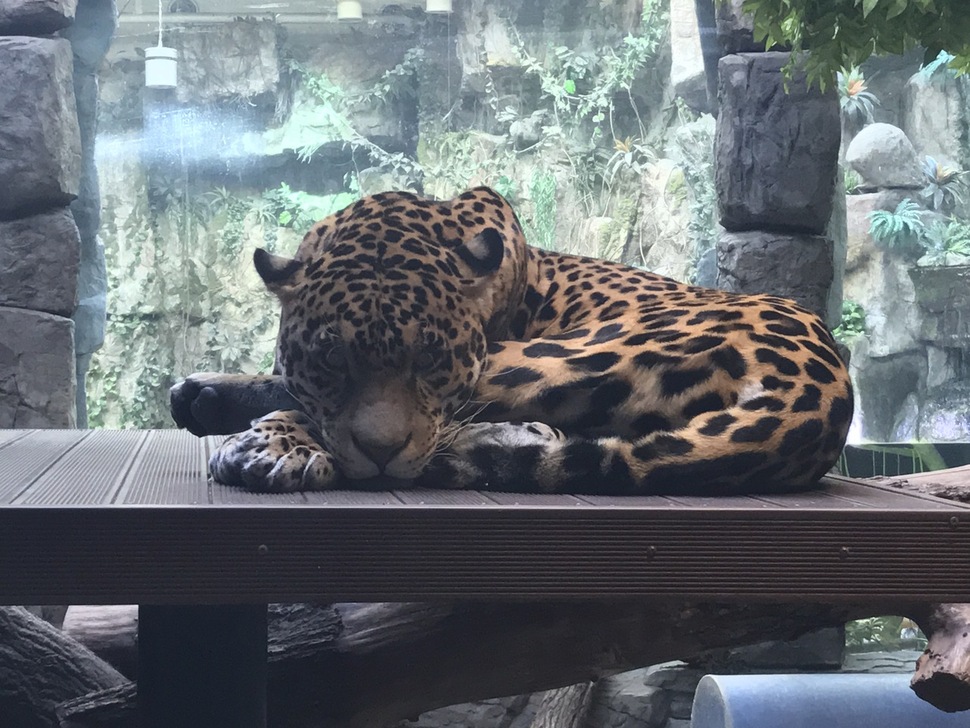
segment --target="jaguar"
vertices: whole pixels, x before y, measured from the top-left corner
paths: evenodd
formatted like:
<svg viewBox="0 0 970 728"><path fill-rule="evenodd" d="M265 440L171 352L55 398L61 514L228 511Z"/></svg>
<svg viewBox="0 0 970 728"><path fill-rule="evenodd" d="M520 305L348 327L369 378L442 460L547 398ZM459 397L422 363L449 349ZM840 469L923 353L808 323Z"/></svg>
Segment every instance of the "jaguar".
<svg viewBox="0 0 970 728"><path fill-rule="evenodd" d="M292 259L256 249L255 269L282 306L274 375L194 374L171 389L174 420L198 435L232 434L210 457L213 478L252 490L272 492L362 487L375 479L401 487L445 487L503 491L618 495L775 493L811 487L834 465L844 444L854 408L850 379L833 337L818 315L793 301L773 295L745 295L688 285L619 263L548 251L527 245L519 219L507 200L488 187L477 187L444 202L405 192L386 192L367 197L313 225Z"/></svg>

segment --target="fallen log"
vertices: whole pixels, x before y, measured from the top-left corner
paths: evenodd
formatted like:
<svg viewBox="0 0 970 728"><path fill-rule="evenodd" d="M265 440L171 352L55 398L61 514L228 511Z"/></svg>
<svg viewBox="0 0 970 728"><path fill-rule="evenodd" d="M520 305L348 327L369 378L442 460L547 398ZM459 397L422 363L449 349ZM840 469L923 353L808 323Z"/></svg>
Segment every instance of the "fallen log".
<svg viewBox="0 0 970 728"><path fill-rule="evenodd" d="M334 627L332 611L311 605L289 605L286 622L271 617L268 700L271 727L304 728L323 725L344 728L372 728L389 725L437 707L489 697L553 689L673 659L690 659L711 649L793 637L816 628L841 624L850 619L889 612L888 605L782 605L650 604L628 602L552 604L406 604L336 605L342 625L330 639L324 635ZM135 689L106 700L99 696L62 706L62 716L78 726L123 726L135 712ZM303 639L308 632L318 638Z"/></svg>
<svg viewBox="0 0 970 728"><path fill-rule="evenodd" d="M928 645L918 660L911 686L919 697L947 712L970 710L970 635L970 605L966 604L936 605L914 619L928 636Z"/></svg>
<svg viewBox="0 0 970 728"><path fill-rule="evenodd" d="M93 692L102 691L122 684L126 681L121 674L82 645L48 623L20 607L0 607L0 717L0 724L20 728L51 728L58 725L55 710L58 704Z"/></svg>
<svg viewBox="0 0 970 728"><path fill-rule="evenodd" d="M63 621L63 631L84 645L94 653L111 665L131 681L137 678L137 638L138 606L118 605L91 606L73 605L68 609Z"/></svg>

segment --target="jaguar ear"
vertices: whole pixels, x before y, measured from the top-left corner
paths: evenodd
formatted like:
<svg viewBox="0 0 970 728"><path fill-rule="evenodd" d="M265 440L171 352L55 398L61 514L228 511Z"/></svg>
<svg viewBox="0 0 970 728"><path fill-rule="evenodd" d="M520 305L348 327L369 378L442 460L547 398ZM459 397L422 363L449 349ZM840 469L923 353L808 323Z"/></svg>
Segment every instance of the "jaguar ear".
<svg viewBox="0 0 970 728"><path fill-rule="evenodd" d="M503 260L505 243L502 235L494 228L489 227L483 230L469 241L464 241L457 247L457 252L462 261L477 275L484 276L491 275L500 269Z"/></svg>
<svg viewBox="0 0 970 728"><path fill-rule="evenodd" d="M282 295L296 284L298 278L297 274L304 266L302 261L272 254L258 247L254 252L253 259L256 270L262 279L268 290L277 295Z"/></svg>

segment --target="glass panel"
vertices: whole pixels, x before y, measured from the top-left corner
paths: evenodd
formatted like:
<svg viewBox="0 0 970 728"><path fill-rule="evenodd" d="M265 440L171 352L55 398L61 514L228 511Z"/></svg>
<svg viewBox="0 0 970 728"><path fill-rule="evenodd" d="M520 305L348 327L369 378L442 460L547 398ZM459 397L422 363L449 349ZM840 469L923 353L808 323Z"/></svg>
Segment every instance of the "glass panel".
<svg viewBox="0 0 970 728"><path fill-rule="evenodd" d="M395 3L361 2L361 22L338 21L336 2L212 0L164 1L160 34L156 4L135 0L121 6L119 29L100 74L101 100L97 155L104 216L101 236L108 260L108 334L87 375L91 425L169 427L166 387L193 370L268 372L272 366L277 304L263 291L250 262L255 247L290 255L311 223L368 193L401 188L445 198L478 183L491 185L515 205L531 244L619 260L686 281L713 286L717 273L714 249L718 236L713 155L715 122L707 103L699 34L692 0L543 0L536 2L454 0L452 14L427 14L425 0ZM967 78L956 78L942 62L922 68L920 55L875 59L861 69L849 69L837 80L843 115L842 161L847 223L843 318L836 334L850 349L858 400L851 442L970 441L970 403L963 357L970 337L965 312L970 304L970 199L964 187L969 119ZM177 51L175 88L148 88L172 70L159 45ZM881 164L873 156L889 148L882 133L900 142Z"/></svg>

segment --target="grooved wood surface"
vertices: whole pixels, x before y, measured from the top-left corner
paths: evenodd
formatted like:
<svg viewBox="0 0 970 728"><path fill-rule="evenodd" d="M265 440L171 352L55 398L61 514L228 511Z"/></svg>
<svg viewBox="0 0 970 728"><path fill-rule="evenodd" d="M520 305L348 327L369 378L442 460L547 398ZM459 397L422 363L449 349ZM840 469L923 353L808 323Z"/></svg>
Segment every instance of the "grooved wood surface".
<svg viewBox="0 0 970 728"><path fill-rule="evenodd" d="M904 493L889 485L828 477L816 491L780 496L724 497L580 497L444 490L350 491L264 495L245 492L208 481L205 461L222 438L199 439L180 431L0 430L0 603L236 603L297 600L392 601L448 599L694 598L711 600L832 601L909 597L921 600L970 602L970 505Z"/></svg>

